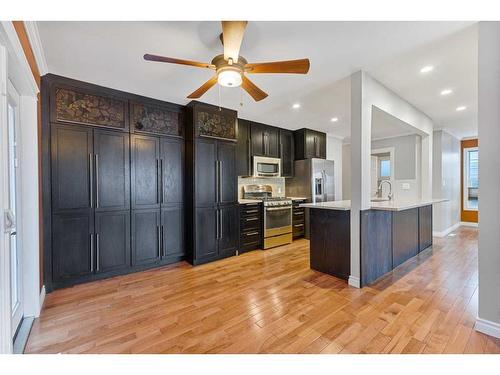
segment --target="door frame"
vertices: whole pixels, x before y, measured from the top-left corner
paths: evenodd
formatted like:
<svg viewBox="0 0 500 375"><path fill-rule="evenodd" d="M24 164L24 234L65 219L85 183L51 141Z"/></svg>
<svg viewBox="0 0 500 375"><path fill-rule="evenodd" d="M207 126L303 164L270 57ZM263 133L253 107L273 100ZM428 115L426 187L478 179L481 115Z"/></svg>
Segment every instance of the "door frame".
<svg viewBox="0 0 500 375"><path fill-rule="evenodd" d="M460 165L460 192L461 222L478 223L478 209L470 210L464 209L464 172L465 168L464 161L465 163L464 156L465 149L472 148L478 148L478 139L477 138L473 139L469 139L461 140Z"/></svg>
<svg viewBox="0 0 500 375"><path fill-rule="evenodd" d="M2 183L0 187L0 340L0 353L12 353L13 347L11 331L10 280L10 255L5 250L6 234L4 230L5 225L4 210L8 197L6 189L8 187L6 175L8 169L6 129L7 119L7 83L9 79L19 94L19 127L20 131L18 135L20 175L21 180L19 193L22 203L18 217L23 218L22 222L18 222L18 228L23 246L23 288L24 316L38 316L40 311L40 288L39 277L40 271L39 230L38 137L37 108L37 97L39 89L33 75L17 33L11 21L0 21L0 175Z"/></svg>

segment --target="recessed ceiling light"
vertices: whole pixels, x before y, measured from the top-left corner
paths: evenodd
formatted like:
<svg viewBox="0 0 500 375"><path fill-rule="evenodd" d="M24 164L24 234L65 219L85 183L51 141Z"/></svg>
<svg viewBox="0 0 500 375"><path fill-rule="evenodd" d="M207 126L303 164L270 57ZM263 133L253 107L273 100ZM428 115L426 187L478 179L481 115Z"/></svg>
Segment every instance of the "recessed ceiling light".
<svg viewBox="0 0 500 375"><path fill-rule="evenodd" d="M445 89L443 90L442 90L440 94L444 96L451 94L454 91L450 89Z"/></svg>
<svg viewBox="0 0 500 375"><path fill-rule="evenodd" d="M460 106L456 108L456 111L462 111L466 109L468 107L464 106Z"/></svg>
<svg viewBox="0 0 500 375"><path fill-rule="evenodd" d="M294 103L292 107L295 109L297 109L301 107L302 106L298 103Z"/></svg>
<svg viewBox="0 0 500 375"><path fill-rule="evenodd" d="M337 117L333 117L332 119L331 117L331 122L337 122L338 120L338 118Z"/></svg>
<svg viewBox="0 0 500 375"><path fill-rule="evenodd" d="M423 67L420 69L421 74L422 73L426 73L430 72L435 68L431 65L428 65Z"/></svg>

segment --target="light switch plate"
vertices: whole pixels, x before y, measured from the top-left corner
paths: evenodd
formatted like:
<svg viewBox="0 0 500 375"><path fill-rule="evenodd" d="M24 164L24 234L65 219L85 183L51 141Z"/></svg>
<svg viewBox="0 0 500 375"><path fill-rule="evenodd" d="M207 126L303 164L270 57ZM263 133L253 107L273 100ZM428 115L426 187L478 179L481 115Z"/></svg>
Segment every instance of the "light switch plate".
<svg viewBox="0 0 500 375"><path fill-rule="evenodd" d="M410 184L408 183L402 183L402 189L405 190L410 190Z"/></svg>

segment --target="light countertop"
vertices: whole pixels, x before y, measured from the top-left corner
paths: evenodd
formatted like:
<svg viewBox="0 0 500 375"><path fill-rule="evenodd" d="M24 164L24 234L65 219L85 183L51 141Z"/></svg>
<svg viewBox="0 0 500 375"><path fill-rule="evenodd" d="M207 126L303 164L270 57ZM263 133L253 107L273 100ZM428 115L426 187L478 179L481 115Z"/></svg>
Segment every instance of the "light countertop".
<svg viewBox="0 0 500 375"><path fill-rule="evenodd" d="M292 200L307 200L307 198L305 197L286 197L289 198Z"/></svg>
<svg viewBox="0 0 500 375"><path fill-rule="evenodd" d="M438 203L447 201L447 199L418 199L416 200L397 200L373 202L370 202L370 208L376 210L399 211L420 207ZM350 210L351 206L351 200L344 200L342 201L337 201L314 203L309 203L301 204L300 207L313 208L337 210Z"/></svg>
<svg viewBox="0 0 500 375"><path fill-rule="evenodd" d="M246 199L240 198L239 200L238 198L238 203L241 204L257 203L261 203L262 201L263 200L251 199Z"/></svg>

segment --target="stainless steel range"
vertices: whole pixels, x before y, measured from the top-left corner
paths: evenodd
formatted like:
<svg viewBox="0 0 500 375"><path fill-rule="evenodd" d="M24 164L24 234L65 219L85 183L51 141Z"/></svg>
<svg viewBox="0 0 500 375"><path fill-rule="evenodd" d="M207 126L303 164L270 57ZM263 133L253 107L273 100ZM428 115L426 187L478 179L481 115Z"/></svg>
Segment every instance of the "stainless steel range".
<svg viewBox="0 0 500 375"><path fill-rule="evenodd" d="M263 201L264 211L264 249L287 244L292 242L292 200L284 197L272 197L272 187L269 185L246 185L244 188L244 199L259 199Z"/></svg>

